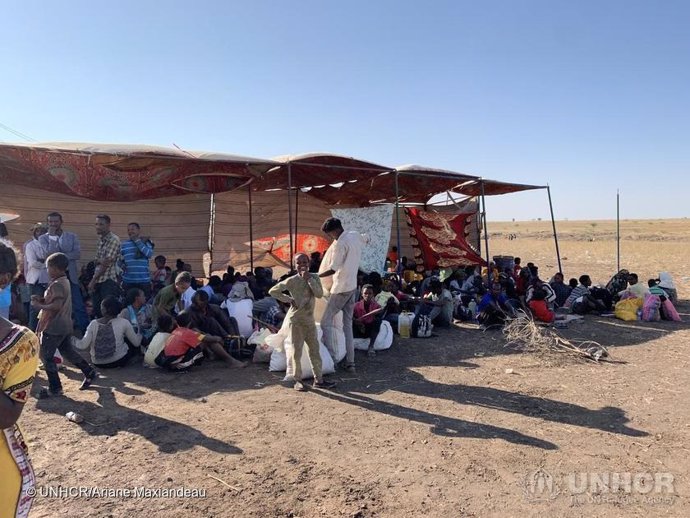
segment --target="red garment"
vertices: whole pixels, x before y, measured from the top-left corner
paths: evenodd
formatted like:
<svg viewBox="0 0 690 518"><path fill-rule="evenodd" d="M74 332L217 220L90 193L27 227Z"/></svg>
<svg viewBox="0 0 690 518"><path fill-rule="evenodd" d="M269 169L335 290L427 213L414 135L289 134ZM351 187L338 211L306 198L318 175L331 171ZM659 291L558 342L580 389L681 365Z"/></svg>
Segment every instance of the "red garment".
<svg viewBox="0 0 690 518"><path fill-rule="evenodd" d="M517 281L520 272L522 268L521 265L516 264L513 268L513 278Z"/></svg>
<svg viewBox="0 0 690 518"><path fill-rule="evenodd" d="M526 293L529 281L529 279L522 276L519 276L516 281L516 292L517 292L519 296L524 296Z"/></svg>
<svg viewBox="0 0 690 518"><path fill-rule="evenodd" d="M353 318L357 319L370 312L380 308L381 307L375 300L371 300L366 306L364 300L361 300L355 304L353 314ZM366 325L374 322L376 315L375 313L374 315L370 315L362 319L361 322Z"/></svg>
<svg viewBox="0 0 690 518"><path fill-rule="evenodd" d="M549 323L553 322L555 318L555 314L547 307L546 301L542 300L531 300L529 303L529 307L533 314L536 320L544 322Z"/></svg>
<svg viewBox="0 0 690 518"><path fill-rule="evenodd" d="M177 327L168 338L165 345L164 350L166 356L183 356L188 350L198 346L205 336L189 328Z"/></svg>

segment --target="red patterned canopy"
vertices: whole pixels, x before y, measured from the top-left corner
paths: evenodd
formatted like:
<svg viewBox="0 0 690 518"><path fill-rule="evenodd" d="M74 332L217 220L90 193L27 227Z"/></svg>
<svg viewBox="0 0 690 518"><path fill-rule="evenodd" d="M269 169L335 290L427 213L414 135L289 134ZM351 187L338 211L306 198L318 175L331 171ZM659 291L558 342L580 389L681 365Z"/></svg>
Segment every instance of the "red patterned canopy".
<svg viewBox="0 0 690 518"><path fill-rule="evenodd" d="M466 236L469 232L465 229L474 213L459 213L453 214L424 211L416 208L406 208L406 212L415 259L418 264L421 260L426 269L466 266L486 263L466 240Z"/></svg>
<svg viewBox="0 0 690 518"><path fill-rule="evenodd" d="M9 183L26 186L103 201L131 201L166 197L192 193L217 193L236 189L276 165L273 161L232 155L201 153L188 153L177 150L150 146L71 144L0 144L0 184Z"/></svg>

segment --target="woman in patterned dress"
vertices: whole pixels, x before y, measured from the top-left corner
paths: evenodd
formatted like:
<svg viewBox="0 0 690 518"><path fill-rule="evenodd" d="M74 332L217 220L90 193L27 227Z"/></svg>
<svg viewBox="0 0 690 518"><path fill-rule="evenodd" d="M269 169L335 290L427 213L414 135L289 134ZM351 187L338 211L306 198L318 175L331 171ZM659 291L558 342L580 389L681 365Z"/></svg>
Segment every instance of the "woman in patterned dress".
<svg viewBox="0 0 690 518"><path fill-rule="evenodd" d="M28 516L35 487L35 479L24 439L17 425L17 421L28 398L38 364L38 353L39 343L35 334L28 329L0 317L0 385L2 389L0 393L0 472L2 479L0 486L0 518L23 518ZM17 253L9 242L0 239L0 290L11 284L17 272Z"/></svg>

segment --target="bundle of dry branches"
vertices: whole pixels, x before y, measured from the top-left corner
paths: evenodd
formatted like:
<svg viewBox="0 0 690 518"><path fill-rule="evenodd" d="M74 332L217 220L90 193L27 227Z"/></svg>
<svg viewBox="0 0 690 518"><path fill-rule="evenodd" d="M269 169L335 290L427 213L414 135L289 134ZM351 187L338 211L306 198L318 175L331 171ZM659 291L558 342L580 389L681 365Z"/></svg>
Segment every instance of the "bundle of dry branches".
<svg viewBox="0 0 690 518"><path fill-rule="evenodd" d="M591 360L597 362L602 358L608 357L608 350L599 343L592 341L572 341L564 338L557 334L553 329L540 326L528 315L521 313L504 326L503 333L507 341L505 347L512 347L518 350L541 353L548 352L556 352L569 354L576 357Z"/></svg>

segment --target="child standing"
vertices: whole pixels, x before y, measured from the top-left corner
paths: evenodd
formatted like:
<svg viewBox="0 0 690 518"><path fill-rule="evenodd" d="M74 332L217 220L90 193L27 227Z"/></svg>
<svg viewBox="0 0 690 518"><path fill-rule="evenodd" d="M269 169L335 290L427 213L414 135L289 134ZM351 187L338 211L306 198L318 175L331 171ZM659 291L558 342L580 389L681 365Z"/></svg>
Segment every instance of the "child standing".
<svg viewBox="0 0 690 518"><path fill-rule="evenodd" d="M49 256L46 260L48 274L51 281L43 297L34 294L31 299L31 306L40 311L37 331L41 345L41 356L49 382L48 395L62 395L63 391L54 357L58 349L63 357L80 369L85 376L79 390L87 389L98 375L95 369L74 350L71 341L73 329L71 314L72 314L71 289L70 282L66 274L70 261L64 253L56 253Z"/></svg>
<svg viewBox="0 0 690 518"><path fill-rule="evenodd" d="M309 258L306 254L300 253L295 256L295 262L297 274L278 283L269 290L269 295L280 301L290 304L290 308L286 316L290 324L290 330L293 346L292 362L295 382L294 389L303 392L306 388L302 381L302 373L301 362L303 346L306 341L310 361L314 376L313 387L332 389L336 383L323 380L322 373L322 363L320 353L320 348L314 316L315 298L323 297L323 290L319 276L309 272ZM285 295L285 290L291 295Z"/></svg>

